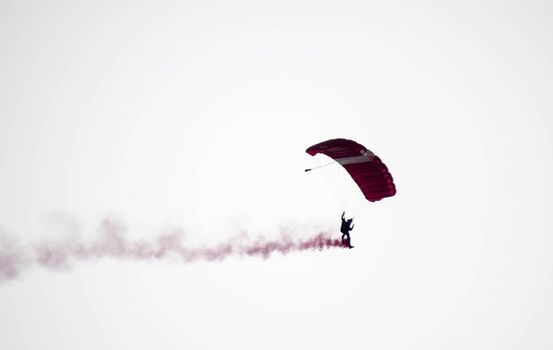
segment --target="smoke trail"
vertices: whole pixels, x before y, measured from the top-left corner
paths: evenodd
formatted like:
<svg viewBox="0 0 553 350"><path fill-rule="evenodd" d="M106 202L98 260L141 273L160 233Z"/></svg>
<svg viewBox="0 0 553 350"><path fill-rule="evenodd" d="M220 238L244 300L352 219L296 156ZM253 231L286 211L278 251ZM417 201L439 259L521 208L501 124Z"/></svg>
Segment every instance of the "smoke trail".
<svg viewBox="0 0 553 350"><path fill-rule="evenodd" d="M322 250L334 248L345 248L340 239L332 238L330 231L320 231L308 238L302 239L293 239L287 230L283 230L278 238L268 240L261 238L253 241L242 236L230 239L214 246L191 247L184 244L182 235L179 231L163 234L152 240L130 240L125 235L125 228L110 220L105 220L101 226L99 235L93 240L89 242L75 239L64 239L56 241L43 242L33 245L31 249L24 250L6 242L0 240L0 282L17 277L25 269L35 265L53 269L69 269L74 262L107 258L144 261L159 260L170 258L175 258L184 263L199 261L221 261L231 256L256 256L267 259L274 253L285 255L289 253L308 250Z"/></svg>
<svg viewBox="0 0 553 350"><path fill-rule="evenodd" d="M16 246L14 242L5 236L0 236L0 283L6 280L14 278L21 273L24 269L28 267L30 263L27 256L21 248Z"/></svg>

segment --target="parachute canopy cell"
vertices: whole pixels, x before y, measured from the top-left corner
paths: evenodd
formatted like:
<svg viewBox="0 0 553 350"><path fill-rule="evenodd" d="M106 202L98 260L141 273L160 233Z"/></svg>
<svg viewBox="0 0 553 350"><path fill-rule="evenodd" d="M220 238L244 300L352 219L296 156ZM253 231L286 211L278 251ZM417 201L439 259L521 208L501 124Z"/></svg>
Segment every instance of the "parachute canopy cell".
<svg viewBox="0 0 553 350"><path fill-rule="evenodd" d="M331 139L311 146L305 151L310 155L314 156L319 153L324 154L343 166L359 187L367 200L372 202L381 200L383 198L395 195L396 191L392 176L385 165L380 158L360 144L354 141L345 139Z"/></svg>

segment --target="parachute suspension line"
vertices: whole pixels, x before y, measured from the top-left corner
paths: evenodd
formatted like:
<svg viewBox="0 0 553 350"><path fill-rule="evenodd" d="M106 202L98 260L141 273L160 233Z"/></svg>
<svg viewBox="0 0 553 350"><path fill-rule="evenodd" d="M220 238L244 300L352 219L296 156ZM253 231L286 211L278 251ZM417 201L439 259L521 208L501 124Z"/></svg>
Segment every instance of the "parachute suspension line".
<svg viewBox="0 0 553 350"><path fill-rule="evenodd" d="M306 172L316 169L328 166L328 165L339 164L334 161L332 162L330 162L322 165L307 169L303 170Z"/></svg>

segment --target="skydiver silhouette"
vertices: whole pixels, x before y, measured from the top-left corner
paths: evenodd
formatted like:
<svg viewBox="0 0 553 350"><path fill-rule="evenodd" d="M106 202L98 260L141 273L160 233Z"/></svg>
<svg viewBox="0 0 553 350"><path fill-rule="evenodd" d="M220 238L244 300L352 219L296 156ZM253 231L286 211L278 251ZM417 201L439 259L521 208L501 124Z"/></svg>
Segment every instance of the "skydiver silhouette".
<svg viewBox="0 0 553 350"><path fill-rule="evenodd" d="M341 224L341 228L340 230L342 234L342 239L341 237L342 243L343 245L348 247L349 248L354 248L351 244L351 240L349 232L354 228L354 224L352 224L353 219L352 218L347 220L345 220L344 215L345 217L345 212L343 212L341 218L342 223Z"/></svg>

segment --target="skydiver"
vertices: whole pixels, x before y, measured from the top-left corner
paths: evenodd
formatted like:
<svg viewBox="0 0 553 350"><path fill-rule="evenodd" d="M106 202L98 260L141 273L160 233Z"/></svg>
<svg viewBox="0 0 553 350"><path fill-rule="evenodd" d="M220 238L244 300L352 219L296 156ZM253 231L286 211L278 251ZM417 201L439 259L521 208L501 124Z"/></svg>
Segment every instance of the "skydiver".
<svg viewBox="0 0 553 350"><path fill-rule="evenodd" d="M354 228L354 224L352 224L353 219L351 218L347 220L345 220L344 215L345 217L345 212L343 212L341 218L342 223L341 224L341 228L340 230L342 234L342 239L341 237L342 243L343 245L348 247L349 248L353 248L352 244L351 246L350 236L349 232Z"/></svg>

